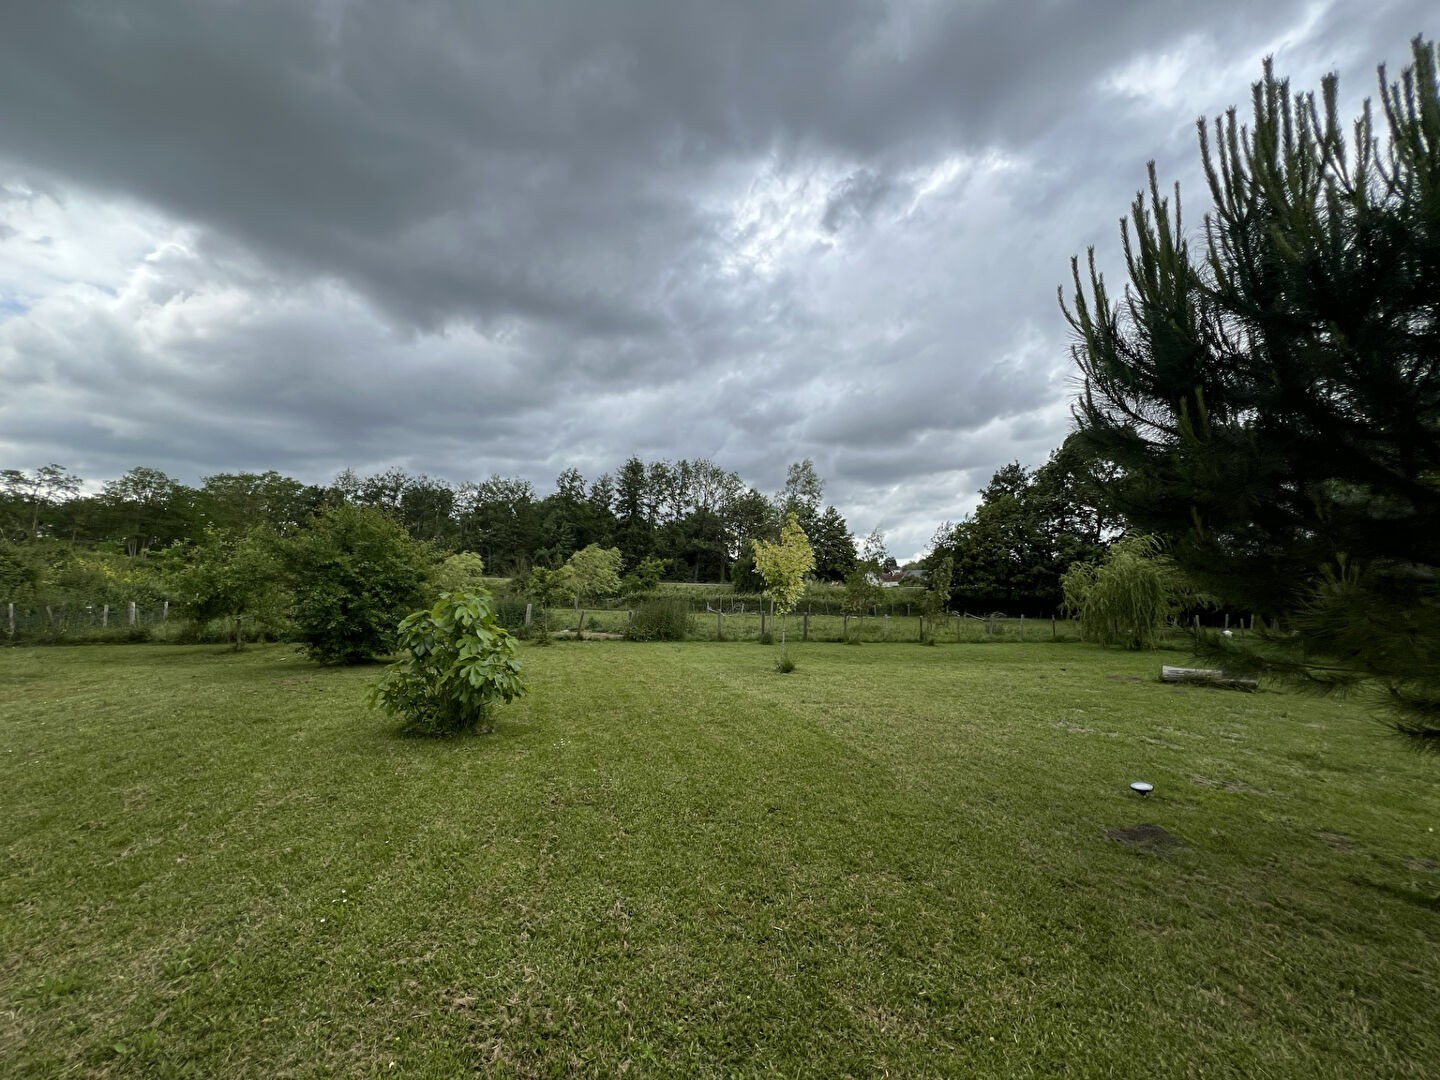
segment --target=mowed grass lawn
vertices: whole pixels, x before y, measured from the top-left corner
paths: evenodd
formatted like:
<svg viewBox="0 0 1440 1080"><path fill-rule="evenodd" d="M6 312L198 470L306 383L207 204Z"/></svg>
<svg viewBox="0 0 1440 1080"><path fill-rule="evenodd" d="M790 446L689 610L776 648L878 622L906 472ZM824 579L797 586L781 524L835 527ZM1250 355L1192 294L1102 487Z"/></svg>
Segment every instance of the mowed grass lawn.
<svg viewBox="0 0 1440 1080"><path fill-rule="evenodd" d="M377 669L322 670L282 645L231 655L211 647L79 647L0 651L0 1072L17 1076L1032 1076L1437 1076L1440 1064L1440 760L1413 755L1351 703L1167 686L1155 676L1181 654L1125 654L1068 644L800 646L795 674L773 672L774 649L752 644L583 643L524 650L533 696L502 711L497 734L445 742L406 740L363 702ZM1107 830L1159 826L1176 843L1123 843ZM1148 801L1127 791L1136 778L1157 785Z"/></svg>

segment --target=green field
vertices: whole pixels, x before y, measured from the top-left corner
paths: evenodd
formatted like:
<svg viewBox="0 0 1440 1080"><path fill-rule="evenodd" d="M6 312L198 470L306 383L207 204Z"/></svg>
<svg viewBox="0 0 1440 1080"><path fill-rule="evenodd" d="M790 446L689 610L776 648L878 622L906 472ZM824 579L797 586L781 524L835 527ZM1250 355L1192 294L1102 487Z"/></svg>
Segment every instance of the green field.
<svg viewBox="0 0 1440 1080"><path fill-rule="evenodd" d="M497 734L445 742L408 741L362 703L377 669L317 669L286 645L229 654L212 647L108 646L0 650L0 1074L19 1076L1032 1076L1434 1077L1440 1051L1440 761L1412 754L1350 702L1169 687L1154 676L1181 654L1121 654L1073 644L799 646L795 674L773 672L775 650L754 644L592 642L523 649L534 693L501 713ZM1127 791L1135 778L1157 785L1148 801Z"/></svg>

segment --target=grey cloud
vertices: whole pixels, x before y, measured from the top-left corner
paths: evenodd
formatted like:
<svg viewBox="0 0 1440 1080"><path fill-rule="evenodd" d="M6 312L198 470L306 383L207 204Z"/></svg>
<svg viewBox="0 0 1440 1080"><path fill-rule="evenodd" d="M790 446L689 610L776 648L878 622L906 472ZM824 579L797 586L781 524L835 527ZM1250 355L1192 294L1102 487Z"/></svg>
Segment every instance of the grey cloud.
<svg viewBox="0 0 1440 1080"><path fill-rule="evenodd" d="M675 158L702 174L717 161L812 145L848 156L883 157L941 145L1023 144L1056 127L1056 93L1075 93L1135 48L1164 42L1185 4L1069 3L1030 8L991 4L885 9L864 3L593 5L294 4L28 5L13 15L0 48L0 97L13 103L0 122L5 147L25 161L154 202L182 217L224 229L307 272L339 275L393 311L427 327L453 315L483 319L514 312L604 334L652 329L647 303L668 249L702 238L686 191L667 186ZM1266 8L1276 24L1286 8Z"/></svg>

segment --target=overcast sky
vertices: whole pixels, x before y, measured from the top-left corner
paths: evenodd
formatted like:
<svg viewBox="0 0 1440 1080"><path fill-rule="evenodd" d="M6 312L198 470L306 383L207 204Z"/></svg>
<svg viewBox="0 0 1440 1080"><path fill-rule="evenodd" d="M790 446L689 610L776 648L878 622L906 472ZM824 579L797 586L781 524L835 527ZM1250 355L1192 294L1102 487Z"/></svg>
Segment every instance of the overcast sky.
<svg viewBox="0 0 1440 1080"><path fill-rule="evenodd" d="M1181 180L1191 227L1201 222L1194 119L1246 102L1264 54L1304 89L1335 69L1347 102L1373 93L1378 62L1399 74L1415 33L1437 34L1434 0L1317 3L1070 0L988 2L537 2L49 0L8 5L0 38L0 468L62 463L95 485L143 463L192 484L211 472L277 470L313 483L395 465L458 482L498 474L527 477L545 494L571 465L591 479L628 458L710 458L766 492L780 486L788 463L810 456L856 535L881 527L900 557L920 552L941 520L961 518L999 465L1039 465L1068 432L1073 369L1056 295L1072 256L1094 243L1107 267L1119 261L1118 222L1154 157L1165 180Z"/></svg>

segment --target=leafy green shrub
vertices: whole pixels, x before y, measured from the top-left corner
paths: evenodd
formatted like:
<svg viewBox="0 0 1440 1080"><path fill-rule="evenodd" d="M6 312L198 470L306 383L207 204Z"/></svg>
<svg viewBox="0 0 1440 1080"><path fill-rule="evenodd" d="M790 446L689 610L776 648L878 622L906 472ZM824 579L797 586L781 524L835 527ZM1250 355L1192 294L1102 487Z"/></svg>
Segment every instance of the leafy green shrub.
<svg viewBox="0 0 1440 1080"><path fill-rule="evenodd" d="M412 613L399 623L398 641L405 654L387 668L371 693L370 703L404 719L404 729L410 733L436 736L493 730L492 706L516 699L527 692L511 635L496 621L490 595L485 589L445 594L432 608Z"/></svg>
<svg viewBox="0 0 1440 1080"><path fill-rule="evenodd" d="M690 632L689 604L686 600L673 597L660 597L643 602L636 610L626 635L628 639L640 641L684 641Z"/></svg>
<svg viewBox="0 0 1440 1080"><path fill-rule="evenodd" d="M1139 651L1158 647L1167 619L1181 608L1182 602L1202 603L1208 600L1190 588L1171 560L1163 554L1159 540L1150 536L1131 536L1112 545L1102 565L1075 562L1062 578L1066 610L1079 616L1082 640Z"/></svg>
<svg viewBox="0 0 1440 1080"><path fill-rule="evenodd" d="M164 553L171 588L177 598L177 610L196 624L197 636L205 632L203 628L216 619L227 622L227 634L236 652L243 647L247 624L254 637L262 637L266 628L279 622L288 597L279 581L279 567L276 552L278 539L268 526L260 525L243 534L225 533L209 527L200 541L186 548L175 547Z"/></svg>
<svg viewBox="0 0 1440 1080"><path fill-rule="evenodd" d="M783 674L787 674L793 672L796 668L795 660L787 655L781 655L777 661L776 667L777 671Z"/></svg>
<svg viewBox="0 0 1440 1080"><path fill-rule="evenodd" d="M492 604L497 621L508 630L524 640L526 602L523 597L510 590L492 593Z"/></svg>
<svg viewBox="0 0 1440 1080"><path fill-rule="evenodd" d="M379 510L342 503L324 508L305 529L283 547L282 554L293 581L297 635L311 657L323 663L356 664L390 652L395 648L395 626L405 611L424 601L430 561L425 546L413 540L401 526Z"/></svg>
<svg viewBox="0 0 1440 1080"><path fill-rule="evenodd" d="M450 555L441 562L434 574L434 582L437 596L449 592L471 591L485 588L484 581L485 569L483 559L477 553L466 551Z"/></svg>

